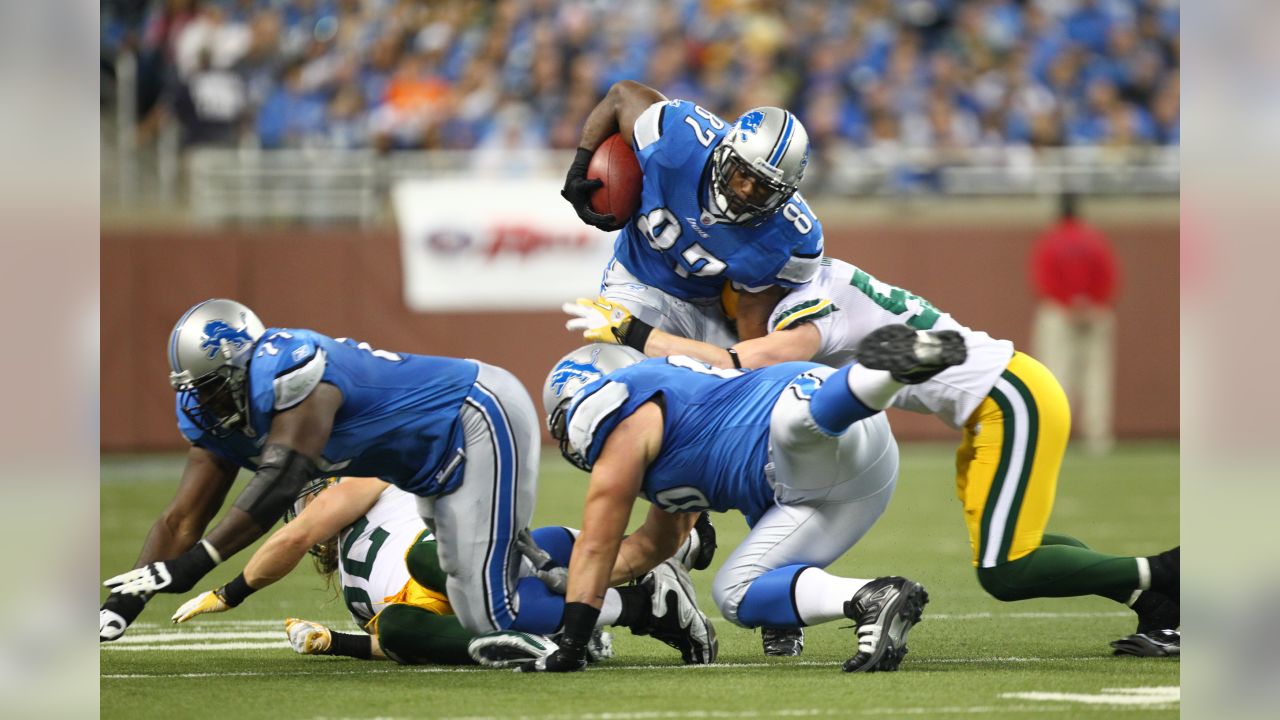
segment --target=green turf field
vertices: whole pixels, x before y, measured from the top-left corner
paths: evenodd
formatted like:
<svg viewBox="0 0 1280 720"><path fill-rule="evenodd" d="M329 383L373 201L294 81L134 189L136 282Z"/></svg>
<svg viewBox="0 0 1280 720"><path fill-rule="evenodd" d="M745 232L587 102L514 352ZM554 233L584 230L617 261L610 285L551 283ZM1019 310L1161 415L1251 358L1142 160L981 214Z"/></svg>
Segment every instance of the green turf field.
<svg viewBox="0 0 1280 720"><path fill-rule="evenodd" d="M923 582L932 597L922 622L910 635L910 654L896 673L849 676L838 669L855 645L853 632L836 623L809 629L802 659L764 659L757 634L724 623L710 601L710 581L724 555L746 532L739 516L715 515L721 551L709 571L694 574L702 607L718 622L720 664L686 669L675 651L649 638L615 635L616 658L578 675L526 675L470 668L400 667L390 663L294 655L285 641L282 618L294 615L354 631L342 603L324 591L309 565L228 613L174 627L167 619L185 597L166 595L156 598L123 640L101 647L101 712L103 718L454 718L517 717L574 720L647 720L663 718L884 717L1178 717L1179 662L1175 659L1113 658L1106 642L1133 631L1132 613L1107 600L1091 598L1000 603L986 596L973 577L965 528L953 488L951 447L904 444L898 493L886 515L859 545L829 569L837 574L866 577L899 573ZM1126 445L1105 460L1070 453L1065 464L1051 530L1073 534L1097 548L1121 554L1148 554L1178 543L1178 453L1173 444ZM173 493L182 459L164 458L103 458L101 563L103 578L131 567L146 530ZM545 455L535 524L579 524L585 475L571 469L550 447ZM250 554L246 551L215 571L201 589L209 589L234 577Z"/></svg>

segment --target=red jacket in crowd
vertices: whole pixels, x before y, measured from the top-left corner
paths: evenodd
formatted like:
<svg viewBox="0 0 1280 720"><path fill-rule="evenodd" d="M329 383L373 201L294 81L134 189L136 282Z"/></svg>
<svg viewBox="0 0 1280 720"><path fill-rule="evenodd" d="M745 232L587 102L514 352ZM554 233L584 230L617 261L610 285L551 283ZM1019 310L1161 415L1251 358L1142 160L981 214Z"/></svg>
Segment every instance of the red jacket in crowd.
<svg viewBox="0 0 1280 720"><path fill-rule="evenodd" d="M1032 252L1031 265L1032 283L1038 297L1068 306L1087 305L1110 305L1115 296L1118 279L1118 266L1114 251L1110 243L1099 231L1076 219L1065 219L1043 233L1038 239Z"/></svg>

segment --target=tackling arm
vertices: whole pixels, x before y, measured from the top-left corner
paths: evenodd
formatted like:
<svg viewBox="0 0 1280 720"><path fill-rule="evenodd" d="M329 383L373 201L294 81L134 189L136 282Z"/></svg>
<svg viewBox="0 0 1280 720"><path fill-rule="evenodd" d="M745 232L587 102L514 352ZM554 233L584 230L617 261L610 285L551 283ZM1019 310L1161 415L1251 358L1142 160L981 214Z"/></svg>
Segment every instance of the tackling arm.
<svg viewBox="0 0 1280 720"><path fill-rule="evenodd" d="M736 326L739 338L745 341L765 336L768 330L768 319L778 301L787 293L786 287L772 286L758 292L741 292L738 297Z"/></svg>
<svg viewBox="0 0 1280 720"><path fill-rule="evenodd" d="M376 478L348 478L323 491L303 509L297 518L273 534L248 562L243 574L248 585L255 590L264 588L285 576L304 558L311 547L334 537L369 511L389 484Z"/></svg>
<svg viewBox="0 0 1280 720"><path fill-rule="evenodd" d="M629 311L619 303L599 297L594 300L580 299L562 306L563 310L574 317L565 324L568 330L581 330L584 338L590 341L628 345L651 357L685 355L720 368L735 368L733 357L723 348L707 343L677 336L654 328L633 317ZM757 368L795 360L810 360L821 347L821 335L817 327L809 323L803 323L734 345L741 367Z"/></svg>

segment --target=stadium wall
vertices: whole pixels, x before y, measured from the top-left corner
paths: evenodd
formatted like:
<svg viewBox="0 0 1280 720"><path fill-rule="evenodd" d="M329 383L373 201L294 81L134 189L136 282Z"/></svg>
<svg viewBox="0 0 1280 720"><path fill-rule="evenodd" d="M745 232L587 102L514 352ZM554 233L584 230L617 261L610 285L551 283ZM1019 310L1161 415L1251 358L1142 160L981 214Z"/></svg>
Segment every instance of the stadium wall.
<svg viewBox="0 0 1280 720"><path fill-rule="evenodd" d="M256 228L241 230L104 229L101 240L102 295L101 442L103 452L171 450L184 446L173 419L173 395L166 380L165 342L176 318L191 304L214 295L237 298L252 306L268 325L309 327L334 336L351 336L386 349L477 358L513 370L538 402L545 373L556 359L575 345L574 337L563 329L563 316L552 312L417 314L405 309L398 237L393 229L325 231ZM1027 347L1034 307L1025 269L1030 242L1043 227L1045 214L1011 219L969 212L944 220L865 217L826 223L827 254L854 262L886 282L906 286L965 323ZM1117 431L1123 438L1176 437L1178 430L1178 230L1176 214L1158 213L1150 218L1094 219L1116 244L1123 270L1118 316ZM894 411L892 422L900 439L946 439L955 435L936 419Z"/></svg>

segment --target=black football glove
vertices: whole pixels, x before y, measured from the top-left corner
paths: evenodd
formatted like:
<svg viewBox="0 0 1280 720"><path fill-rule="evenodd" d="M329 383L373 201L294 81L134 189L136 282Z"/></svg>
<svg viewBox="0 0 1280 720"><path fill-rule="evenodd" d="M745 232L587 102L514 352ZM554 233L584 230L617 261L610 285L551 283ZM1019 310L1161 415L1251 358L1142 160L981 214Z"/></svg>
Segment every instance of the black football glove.
<svg viewBox="0 0 1280 720"><path fill-rule="evenodd" d="M579 148L569 169L561 195L572 204L579 217L585 223L606 231L613 231L621 229L625 223L619 223L613 214L603 215L595 212L590 205L590 199L592 192L603 186L603 182L597 179L587 179L587 171L594 152L583 148Z"/></svg>

